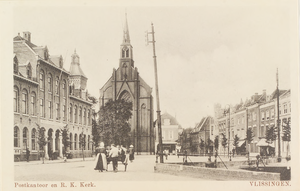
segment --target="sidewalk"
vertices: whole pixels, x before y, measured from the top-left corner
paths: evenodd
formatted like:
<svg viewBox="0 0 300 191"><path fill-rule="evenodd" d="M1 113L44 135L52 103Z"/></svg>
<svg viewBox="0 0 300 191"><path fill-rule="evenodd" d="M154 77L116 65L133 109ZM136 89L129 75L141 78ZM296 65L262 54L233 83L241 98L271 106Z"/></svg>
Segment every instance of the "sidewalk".
<svg viewBox="0 0 300 191"><path fill-rule="evenodd" d="M65 162L64 161L63 159L58 159L54 160L44 159L44 164L45 164L62 163L80 162L83 162L83 158L75 158L71 159L67 159L67 161ZM14 162L14 166L31 165L43 164L42 158L41 160L30 161L28 162L24 161L18 162ZM84 161L93 161L96 159L93 157L86 157L85 156Z"/></svg>

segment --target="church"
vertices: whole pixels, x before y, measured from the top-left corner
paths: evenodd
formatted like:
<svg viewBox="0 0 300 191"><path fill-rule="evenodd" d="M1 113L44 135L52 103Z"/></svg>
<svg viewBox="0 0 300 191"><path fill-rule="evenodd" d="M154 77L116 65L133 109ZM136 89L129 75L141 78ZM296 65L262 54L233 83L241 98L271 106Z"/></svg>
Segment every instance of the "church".
<svg viewBox="0 0 300 191"><path fill-rule="evenodd" d="M143 80L139 74L137 67L135 67L133 57L133 48L131 44L127 20L126 18L124 27L123 32L123 41L120 47L120 54L119 65L118 69L113 69L112 75L109 79L103 86L100 90L99 105L104 106L107 101L111 99L113 100L122 99L132 102L133 104L132 116L129 122L131 125L131 132L130 132L132 140L131 144L133 145L137 154L154 154L155 144L155 136L153 124L153 105L152 88Z"/></svg>

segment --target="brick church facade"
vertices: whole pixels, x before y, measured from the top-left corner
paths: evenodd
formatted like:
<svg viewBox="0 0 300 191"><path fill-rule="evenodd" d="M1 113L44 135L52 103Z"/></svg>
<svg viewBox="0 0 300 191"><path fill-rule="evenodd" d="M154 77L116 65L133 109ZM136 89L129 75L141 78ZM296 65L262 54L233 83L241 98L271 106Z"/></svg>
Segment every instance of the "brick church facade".
<svg viewBox="0 0 300 191"><path fill-rule="evenodd" d="M120 54L119 65L118 69L113 69L112 75L109 79L103 86L100 90L100 95L99 102L100 107L104 105L109 99L115 100L120 99L124 99L133 103L133 114L129 122L131 125L131 130L132 144L134 145L136 153L142 153L153 154L155 146L155 136L153 126L153 105L152 88L143 80L139 74L138 69L135 67L133 57L133 48L130 42L130 37L128 28L127 19L126 21L123 33L123 41L120 47Z"/></svg>

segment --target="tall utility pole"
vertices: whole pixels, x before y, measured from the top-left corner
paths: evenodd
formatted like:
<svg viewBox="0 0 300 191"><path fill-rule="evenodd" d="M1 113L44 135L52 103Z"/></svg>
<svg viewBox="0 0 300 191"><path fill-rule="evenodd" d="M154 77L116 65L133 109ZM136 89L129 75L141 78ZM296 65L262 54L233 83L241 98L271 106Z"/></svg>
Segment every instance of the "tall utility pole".
<svg viewBox="0 0 300 191"><path fill-rule="evenodd" d="M228 133L228 156L229 158L230 146L230 105L228 105L229 107L228 111L225 110L224 113L226 116L228 112L229 117L228 124L229 122Z"/></svg>
<svg viewBox="0 0 300 191"><path fill-rule="evenodd" d="M279 85L278 78L278 67L277 69L276 79L277 81L277 129L278 133L277 131L278 135L278 156L277 161L280 162L281 162L281 152L280 137L280 125L279 110L279 90L278 85L279 87L278 83Z"/></svg>
<svg viewBox="0 0 300 191"><path fill-rule="evenodd" d="M157 68L156 56L155 49L155 45L154 28L153 23L151 23L152 28L152 32L147 32L146 37L146 42L148 43L152 43L153 45L153 55L154 63L155 81L156 90L157 108L157 125L158 129L159 145L159 149L160 163L163 163L163 155L162 136L161 123L161 119L159 99L158 79ZM148 38L148 34L152 34L152 41L149 41Z"/></svg>

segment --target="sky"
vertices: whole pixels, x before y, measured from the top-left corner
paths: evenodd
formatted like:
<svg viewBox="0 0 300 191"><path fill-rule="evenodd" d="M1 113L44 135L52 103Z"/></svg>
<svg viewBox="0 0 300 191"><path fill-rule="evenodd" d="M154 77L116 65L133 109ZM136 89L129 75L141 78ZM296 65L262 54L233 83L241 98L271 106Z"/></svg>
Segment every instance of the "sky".
<svg viewBox="0 0 300 191"><path fill-rule="evenodd" d="M133 49L133 58L141 76L153 89L152 94L154 98L154 111L156 111L156 103L152 44L146 45L145 40L145 31L150 31L153 22L155 33L160 105L162 113L167 112L176 117L183 128L192 127L204 117L214 114L214 103L220 103L223 107L229 104L233 105L250 98L255 93L261 94L265 88L267 94L271 94L276 88L276 73L277 67L279 72L279 89L291 89L291 65L293 61L291 57L291 33L296 25L292 22L290 9L281 0L279 4L254 3L250 5L227 3L231 1L222 1L218 4L210 4L204 1L196 6L173 5L149 6L107 6L84 3L80 4L63 6L55 5L27 6L21 3L13 9L13 36L26 31L30 31L32 42L39 46L47 45L50 55L62 55L64 60L64 68L69 70L72 55L75 49L80 58L80 65L83 71L88 78L87 87L90 94L99 98L99 90L110 77L114 68L118 68L126 11L131 42Z"/></svg>

